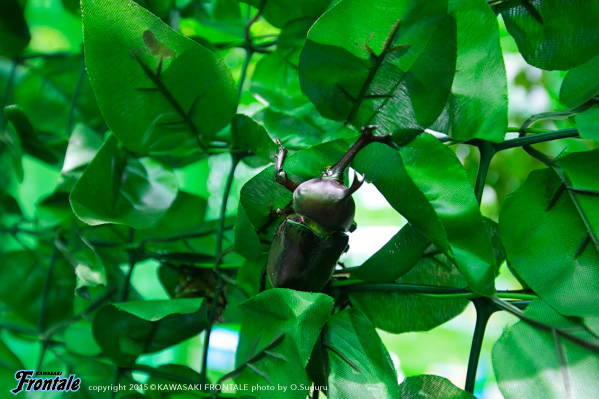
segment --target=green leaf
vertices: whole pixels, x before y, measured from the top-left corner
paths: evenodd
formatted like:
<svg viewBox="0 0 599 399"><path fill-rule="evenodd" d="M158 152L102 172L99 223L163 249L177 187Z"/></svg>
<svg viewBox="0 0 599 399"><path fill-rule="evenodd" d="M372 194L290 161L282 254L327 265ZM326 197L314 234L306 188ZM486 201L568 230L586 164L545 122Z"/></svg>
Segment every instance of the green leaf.
<svg viewBox="0 0 599 399"><path fill-rule="evenodd" d="M598 315L597 306L599 299L599 245L597 239L599 232L599 197L595 194L599 189L597 182L589 172L599 169L599 150L588 152L574 153L559 159L558 163L571 188L567 189L555 172L547 169L532 172L523 185L516 191L507 197L500 215L500 230L507 255L508 263L532 290L558 311L566 316L590 317Z"/></svg>
<svg viewBox="0 0 599 399"><path fill-rule="evenodd" d="M456 21L448 12L448 0L421 2L368 3L358 0L347 0L337 4L319 19L310 30L300 61L300 76L302 89L325 117L340 121L347 121L358 128L367 124L380 124L380 132L400 134L426 128L436 120L446 104L455 72L456 54Z"/></svg>
<svg viewBox="0 0 599 399"><path fill-rule="evenodd" d="M363 311L377 328L396 334L414 331L428 331L442 324L460 314L465 308L468 302L462 299L434 298L421 296L415 294L392 292L354 292L350 293L350 299L353 305ZM397 283L440 286L462 288L466 286L464 279L457 269L453 266L445 256L438 255L423 258L407 273L397 280Z"/></svg>
<svg viewBox="0 0 599 399"><path fill-rule="evenodd" d="M45 283L48 278L49 256L47 260L48 264L42 264L28 252L11 252L2 254L2 267L0 267L0 299L14 315L32 325L38 325L39 315L42 309L41 293L43 292ZM49 285L47 298L45 303L46 309L46 327L72 316L73 310L73 294L75 287L75 278L71 267L62 261L59 255L55 260L52 276Z"/></svg>
<svg viewBox="0 0 599 399"><path fill-rule="evenodd" d="M396 372L389 354L386 349L372 324L364 314L356 309L350 309L333 315L324 328L323 347L326 351L329 372L327 398L335 399L376 397L394 399L399 397Z"/></svg>
<svg viewBox="0 0 599 399"><path fill-rule="evenodd" d="M283 28L284 25L293 20L307 17L318 18L327 8L332 0L305 0L301 2L290 0L241 0L244 2L256 8L263 7L262 14L267 21L272 25L278 28Z"/></svg>
<svg viewBox="0 0 599 399"><path fill-rule="evenodd" d="M240 207L237 213L237 219L235 225L235 251L247 259L255 261L259 260L261 256L261 245L260 240L256 231L252 225L248 217L244 208Z"/></svg>
<svg viewBox="0 0 599 399"><path fill-rule="evenodd" d="M499 29L497 18L485 0L449 0L449 10L457 22L457 51L456 72L450 94L448 108L448 125L446 130L455 141L465 141L476 138L497 142L503 141L507 126L507 80L503 56L499 41Z"/></svg>
<svg viewBox="0 0 599 399"><path fill-rule="evenodd" d="M76 279L76 293L81 296L88 297L85 287L105 286L107 282L106 270L103 261L92 246L86 240L82 238L78 230L72 225L69 239L68 246L59 240L54 244L75 271Z"/></svg>
<svg viewBox="0 0 599 399"><path fill-rule="evenodd" d="M184 235L192 235L195 233L201 234L206 230L203 225L207 206L207 199L181 191L179 191L176 197L164 215L160 217L156 223L147 229L137 230L135 236L136 240L156 240L156 243L147 243L145 248L160 249L165 248L168 244L167 240L164 245L160 240L166 240L172 237Z"/></svg>
<svg viewBox="0 0 599 399"><path fill-rule="evenodd" d="M22 363L19 359L4 342L5 341L0 340L0 383L5 387L12 387L15 383L15 375L16 371L25 369Z"/></svg>
<svg viewBox="0 0 599 399"><path fill-rule="evenodd" d="M289 111L282 112L269 107L258 113L254 117L264 123L265 127L272 137L280 139L286 146L303 148L316 145L336 139L354 136L356 132L339 123L323 118L312 104L310 103Z"/></svg>
<svg viewBox="0 0 599 399"><path fill-rule="evenodd" d="M66 131L66 123L71 117L73 125L78 122L83 122L91 128L104 132L105 126L91 84L84 67L83 57L80 55L57 57L46 57L36 60L34 66L25 70L22 78L14 89L14 102L21 107L41 137L42 133L48 141L52 139L62 144L65 136L71 133ZM65 148L60 148L63 154Z"/></svg>
<svg viewBox="0 0 599 399"><path fill-rule="evenodd" d="M265 99L273 108L283 110L291 110L305 104L309 101L302 93L300 85L298 69L287 60L287 58L278 51L274 51L260 59L257 64L252 78L251 91Z"/></svg>
<svg viewBox="0 0 599 399"><path fill-rule="evenodd" d="M20 138L21 145L24 151L40 160L50 164L54 164L58 162L57 158L52 152L48 150L47 144L42 143L26 115L18 105L11 105L4 108L4 112L7 120L13 125Z"/></svg>
<svg viewBox="0 0 599 399"><path fill-rule="evenodd" d="M18 0L3 0L0 4L0 54L11 57L17 56L26 47L30 40L31 36L26 22L24 17L23 10Z"/></svg>
<svg viewBox="0 0 599 399"><path fill-rule="evenodd" d="M453 152L431 135L423 134L401 148L399 153L387 146L374 144L367 147L359 153L354 162L354 167L376 186L394 209L404 216L417 231L429 240L439 249L455 261L456 265L467 281L471 289L484 295L490 295L495 291L493 286L496 270L494 254L489 235L468 177L463 167ZM385 160L386 166L381 168L381 160Z"/></svg>
<svg viewBox="0 0 599 399"><path fill-rule="evenodd" d="M399 386L400 393L399 397L403 399L427 399L431 398L440 399L476 399L475 396L458 388L447 379L443 377L435 375L419 375L406 378Z"/></svg>
<svg viewBox="0 0 599 399"><path fill-rule="evenodd" d="M73 172L89 164L101 147L103 143L103 141L99 135L84 124L77 124L74 129L69 140L62 168L61 173L67 175L74 175L79 178L81 176Z"/></svg>
<svg viewBox="0 0 599 399"><path fill-rule="evenodd" d="M0 171L2 179L0 179L0 187L4 189L8 189L10 180L14 174L19 182L23 182L24 172L22 162L23 152L20 140L19 135L11 129L4 129L0 134L0 165L2 165Z"/></svg>
<svg viewBox="0 0 599 399"><path fill-rule="evenodd" d="M241 148L250 150L267 162L275 162L278 151L278 147L270 137L264 126L248 116L242 114L238 114L233 117L231 124L231 131L233 143Z"/></svg>
<svg viewBox="0 0 599 399"><path fill-rule="evenodd" d="M492 354L494 368L500 390L506 399L518 399L531 396L550 399L575 398L579 399L594 398L599 390L599 355L549 331L541 331L521 321L506 330L494 346ZM579 322L563 317L542 300L537 300L530 304L525 312L527 316L555 327L566 329L581 338L591 339L597 344L599 340L586 331Z"/></svg>
<svg viewBox="0 0 599 399"><path fill-rule="evenodd" d="M587 62L569 70L564 79L560 90L559 97L560 101L570 108L573 108L587 101L593 97L599 94L599 80L595 79L596 72L599 68L599 56L596 56Z"/></svg>
<svg viewBox="0 0 599 399"><path fill-rule="evenodd" d="M93 333L96 341L102 349L103 353L120 366L131 366L137 357L143 353L155 352L180 342L197 334L208 325L206 304L203 298L186 298L166 300L125 302L108 305L100 309L93 320Z"/></svg>
<svg viewBox="0 0 599 399"><path fill-rule="evenodd" d="M309 102L308 98L301 91L298 69L300 54L306 40L307 33L315 20L309 17L290 21L283 27L277 41L277 46L275 50L258 61L251 80L251 92L255 93L268 102L271 108L291 111Z"/></svg>
<svg viewBox="0 0 599 399"><path fill-rule="evenodd" d="M168 18L170 9L173 4L173 0L133 0L138 4L162 19Z"/></svg>
<svg viewBox="0 0 599 399"><path fill-rule="evenodd" d="M182 150L197 147L197 140L209 141L221 129L228 124L235 112L237 93L231 74L222 61L207 49L175 32L156 17L130 0L119 0L108 2L96 0L82 0L86 64L100 107L107 123L122 143L130 150L141 153L168 151L178 147Z"/></svg>
<svg viewBox="0 0 599 399"><path fill-rule="evenodd" d="M61 353L61 356L64 360L70 372L76 374L77 378L81 378L81 386L79 390L75 392L69 392L69 397L79 399L93 399L97 398L104 399L109 399L112 393L109 391L102 393L91 389L99 385L109 385L113 383L118 369L113 364L88 356L81 356L68 351ZM134 382L125 375L121 379L121 384ZM120 399L121 395L116 397ZM128 392L125 391L120 394Z"/></svg>
<svg viewBox="0 0 599 399"><path fill-rule="evenodd" d="M599 3L583 0L527 0L521 1L518 5L508 4L508 10L502 11L502 16L508 31L514 39L524 59L530 64L542 69L555 70L553 69L565 70L575 67L588 61L599 53Z"/></svg>
<svg viewBox="0 0 599 399"><path fill-rule="evenodd" d="M293 383L298 387L302 384L309 385L309 381L305 368L322 328L328 319L333 308L333 299L325 294L303 292L286 289L271 289L252 298L242 304L243 317L239 345L236 356L237 369L224 378L234 377L237 384L246 384L263 389L253 392L260 398L293 398L304 399L307 393L302 390L290 390L289 388ZM287 387L287 391L277 390L278 385ZM274 385L275 390L265 390Z"/></svg>
<svg viewBox="0 0 599 399"><path fill-rule="evenodd" d="M149 157L141 158L132 158L128 156L127 152L119 148L117 140L112 135L104 144L76 184L70 196L71 205L75 214L84 222L93 226L108 223L122 224L139 229L148 228L158 220L169 208L175 199L177 192L177 183L174 174L158 162Z"/></svg>
<svg viewBox="0 0 599 399"><path fill-rule="evenodd" d="M580 136L583 138L595 141L599 141L599 105L595 105L582 113L576 116L576 123Z"/></svg>
<svg viewBox="0 0 599 399"><path fill-rule="evenodd" d="M406 225L378 251L357 269L351 272L351 277L370 282L392 282L406 273L420 260L429 242L408 224Z"/></svg>
<svg viewBox="0 0 599 399"><path fill-rule="evenodd" d="M66 348L73 353L84 356L98 356L102 351L94 339L92 332L92 324L87 320L82 319L68 325L64 332L64 339Z"/></svg>

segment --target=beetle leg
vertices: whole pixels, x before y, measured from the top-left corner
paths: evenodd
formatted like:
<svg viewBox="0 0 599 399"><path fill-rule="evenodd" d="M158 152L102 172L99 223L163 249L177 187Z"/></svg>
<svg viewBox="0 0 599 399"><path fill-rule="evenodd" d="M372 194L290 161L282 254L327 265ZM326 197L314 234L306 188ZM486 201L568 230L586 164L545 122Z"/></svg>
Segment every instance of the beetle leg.
<svg viewBox="0 0 599 399"><path fill-rule="evenodd" d="M287 173L283 169L283 164L287 154L287 150L281 143L279 139L276 139L276 142L279 146L279 151L276 162L275 167L275 179L278 183L282 185L292 192L294 192L298 185L288 178Z"/></svg>

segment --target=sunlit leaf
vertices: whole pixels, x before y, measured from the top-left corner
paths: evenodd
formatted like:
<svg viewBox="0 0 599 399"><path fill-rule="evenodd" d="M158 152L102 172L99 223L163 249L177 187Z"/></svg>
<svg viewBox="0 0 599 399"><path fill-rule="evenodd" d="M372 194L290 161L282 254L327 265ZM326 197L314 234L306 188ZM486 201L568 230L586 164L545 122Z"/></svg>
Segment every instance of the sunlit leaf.
<svg viewBox="0 0 599 399"><path fill-rule="evenodd" d="M198 136L203 140L209 140L229 122L235 111L237 92L229 70L215 55L198 44L178 34L153 15L130 0L120 0L108 2L93 0L83 0L83 16L86 65L101 109L107 123L119 139L128 149L142 153L171 150L181 146L192 147L197 145Z"/></svg>
<svg viewBox="0 0 599 399"><path fill-rule="evenodd" d="M327 357L327 362L329 371L327 397L333 399L340 399L352 397L358 397L395 398L399 397L396 372L388 352L382 343L374 327L365 315L356 309L351 309L336 314L328 321L324 331L322 345Z"/></svg>
<svg viewBox="0 0 599 399"><path fill-rule="evenodd" d="M528 63L539 68L551 70L555 69L566 70L584 63L588 61L599 53L599 3L593 1L579 0L528 0L518 2L517 5L506 3L507 9L501 13L509 32L515 40L522 55Z"/></svg>
<svg viewBox="0 0 599 399"><path fill-rule="evenodd" d="M506 399L519 399L523 397L532 396L553 399L573 398L588 399L594 398L599 388L599 355L584 348L555 333L540 330L524 322L520 321L505 331L493 348L493 364L500 390ZM580 323L570 318L565 318L540 299L530 304L526 311L526 315L557 328L565 329L579 337L599 343L599 340L583 328Z"/></svg>
<svg viewBox="0 0 599 399"><path fill-rule="evenodd" d="M310 30L300 61L300 76L302 89L325 117L340 121L347 121L357 127L368 124L379 124L383 133L393 133L401 136L405 133L426 128L436 120L446 104L455 72L456 54L456 21L448 12L448 0L437 0L424 3L403 1L392 3L369 3L358 0L346 0L336 5L320 18Z"/></svg>
<svg viewBox="0 0 599 399"><path fill-rule="evenodd" d="M182 341L197 334L207 326L207 307L203 298L187 298L158 301L140 301L116 303L103 307L95 316L93 322L93 332L96 341L100 346L104 354L116 363L123 366L132 365L137 357L143 353L155 352Z"/></svg>
<svg viewBox="0 0 599 399"><path fill-rule="evenodd" d="M520 188L508 197L500 215L500 229L510 266L516 271L518 276L542 298L559 312L567 316L590 317L598 315L597 304L599 300L599 245L596 240L599 233L599 197L595 194L599 186L588 171L599 169L597 150L589 152L574 153L559 159L559 164L568 180L569 188L565 187L563 181L551 170L534 171Z"/></svg>
<svg viewBox="0 0 599 399"><path fill-rule="evenodd" d="M305 368L313 348L322 328L328 319L333 306L332 298L324 294L307 293L286 289L270 289L243 303L242 308L244 314L242 324L239 347L236 356L237 371L233 374L236 383L262 388L254 393L259 398L293 398L304 399L306 392L301 390L268 390L272 383L288 387L292 385L310 384ZM264 351L274 352L279 356L269 356ZM273 302L278 305L273 307Z"/></svg>
<svg viewBox="0 0 599 399"><path fill-rule="evenodd" d="M94 225L109 223L122 224L136 228L147 228L157 221L169 208L175 199L177 191L176 179L171 171L152 158L133 158L128 156L127 152L119 148L117 140L112 135L105 143L85 171L73 189L70 198L71 204L76 215L87 224Z"/></svg>
<svg viewBox="0 0 599 399"><path fill-rule="evenodd" d="M400 391L400 397L403 399L426 399L430 398L441 399L476 399L475 396L458 388L445 378L440 376L432 375L419 375L406 378L399 387Z"/></svg>
<svg viewBox="0 0 599 399"><path fill-rule="evenodd" d="M414 331L427 331L440 325L460 314L466 307L468 301L461 299L437 298L424 297L413 293L389 292L350 292L350 299L354 305L365 313L377 328L393 333L400 333ZM396 283L405 284L427 285L462 288L466 286L464 279L457 269L442 255L424 257L415 267L398 279Z"/></svg>

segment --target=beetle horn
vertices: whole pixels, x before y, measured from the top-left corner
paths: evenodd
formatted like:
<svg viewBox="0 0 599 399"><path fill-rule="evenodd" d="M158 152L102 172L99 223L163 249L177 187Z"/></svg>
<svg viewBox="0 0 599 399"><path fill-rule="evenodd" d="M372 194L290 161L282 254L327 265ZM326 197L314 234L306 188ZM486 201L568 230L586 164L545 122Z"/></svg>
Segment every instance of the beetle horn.
<svg viewBox="0 0 599 399"><path fill-rule="evenodd" d="M365 176L363 175L360 176L356 171L355 173L355 177L351 185L347 191L346 190L345 196L346 198L350 196L354 193L361 187L365 180Z"/></svg>

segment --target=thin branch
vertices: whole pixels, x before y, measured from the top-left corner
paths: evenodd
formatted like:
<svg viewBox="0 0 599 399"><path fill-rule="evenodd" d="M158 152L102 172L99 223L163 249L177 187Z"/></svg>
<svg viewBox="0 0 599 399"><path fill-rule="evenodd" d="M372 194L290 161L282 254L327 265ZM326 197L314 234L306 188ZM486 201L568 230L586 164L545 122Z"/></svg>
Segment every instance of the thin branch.
<svg viewBox="0 0 599 399"><path fill-rule="evenodd" d="M495 151L501 151L513 148L521 147L544 142L568 138L575 138L579 137L579 133L577 129L565 129L545 133L541 133L509 140L499 143L493 144Z"/></svg>
<svg viewBox="0 0 599 399"><path fill-rule="evenodd" d="M225 183L225 187L221 204L220 214L216 237L215 258L214 270L217 275L217 284L208 317L209 324L205 332L205 336L202 354L201 385L205 385L207 376L207 360L211 331L216 318L217 309L219 304L219 299L222 294L224 286L224 282L220 270L220 264L222 263L223 255L222 246L224 234L224 225L226 217L226 212L227 204L234 177L235 170L241 159L232 153L232 162L229 174Z"/></svg>
<svg viewBox="0 0 599 399"><path fill-rule="evenodd" d="M465 391L473 394L475 385L478 364L482 348L486 327L491 316L498 309L486 297L482 297L472 300L476 309L476 319L475 330L473 336L469 358L465 386Z"/></svg>
<svg viewBox="0 0 599 399"><path fill-rule="evenodd" d="M480 140L477 146L479 150L480 156L479 166L478 168L475 185L475 194L479 205L479 207L481 203L485 185L486 179L491 161L496 152L496 151L492 144L486 141Z"/></svg>

